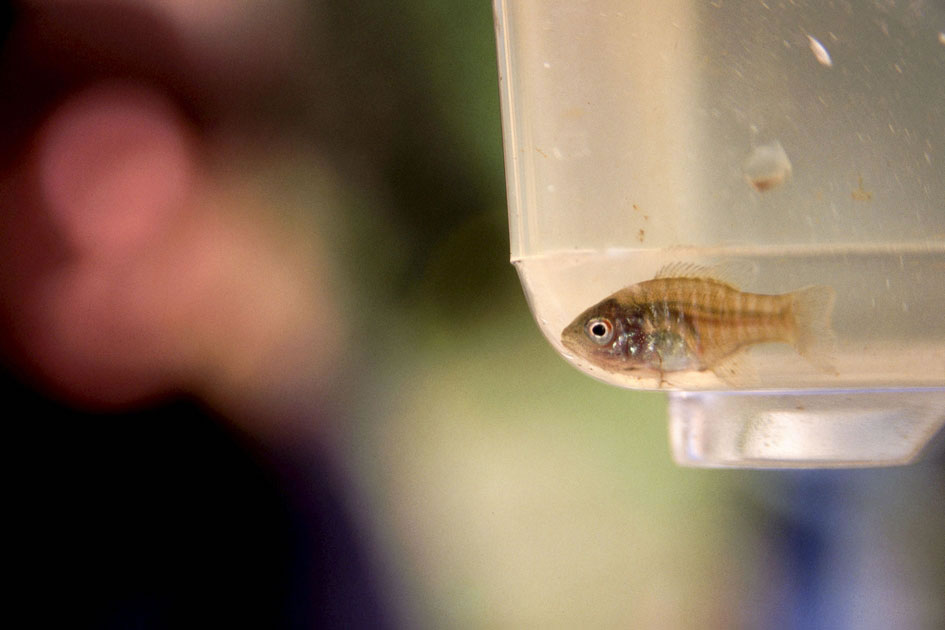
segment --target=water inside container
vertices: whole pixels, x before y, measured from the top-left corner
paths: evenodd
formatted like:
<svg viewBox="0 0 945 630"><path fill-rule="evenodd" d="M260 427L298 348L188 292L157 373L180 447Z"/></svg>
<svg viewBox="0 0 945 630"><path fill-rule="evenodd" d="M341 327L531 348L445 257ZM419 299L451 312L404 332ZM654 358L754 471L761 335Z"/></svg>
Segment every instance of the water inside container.
<svg viewBox="0 0 945 630"><path fill-rule="evenodd" d="M901 462L916 454L930 427L945 416L945 126L945 6L941 3L706 2L693 0L495 0L512 254L536 321L552 345L572 364L594 377L625 388L672 390L673 434L692 437L676 444L699 444L694 418L729 431L729 439L775 417L781 430L770 449L725 456L698 449L676 451L680 462L754 465ZM743 270L732 282L741 291L762 295L788 294L810 286L826 286L834 293L830 363L803 357L800 345L789 339L744 344L735 370L696 365L678 352L686 333L677 327L653 337L667 346L656 371L596 363L564 347L561 333L581 312L622 288L649 280L673 263ZM895 455L842 438L851 413L827 413L835 404L842 412L848 393L894 392L869 399L882 418L910 417L909 391L924 391L917 429L907 431L909 445ZM770 392L772 409L782 409L785 395L819 396L806 416L761 413L756 392ZM819 434L802 431L819 416L827 429ZM813 448L819 444L847 444L848 453Z"/></svg>

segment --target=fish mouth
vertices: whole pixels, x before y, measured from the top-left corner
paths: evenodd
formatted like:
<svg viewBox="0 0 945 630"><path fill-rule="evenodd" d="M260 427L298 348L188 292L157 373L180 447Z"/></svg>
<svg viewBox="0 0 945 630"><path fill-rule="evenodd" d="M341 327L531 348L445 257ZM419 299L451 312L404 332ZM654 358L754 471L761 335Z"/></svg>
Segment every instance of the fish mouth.
<svg viewBox="0 0 945 630"><path fill-rule="evenodd" d="M582 354L578 352L575 348L571 347L567 344L564 344L564 351L561 353L563 357L569 360L574 361L580 360L584 358Z"/></svg>
<svg viewBox="0 0 945 630"><path fill-rule="evenodd" d="M573 326L569 326L563 330L561 334L561 344L571 353L576 356L581 356L582 354L580 351L581 344L579 338L576 338L575 331Z"/></svg>

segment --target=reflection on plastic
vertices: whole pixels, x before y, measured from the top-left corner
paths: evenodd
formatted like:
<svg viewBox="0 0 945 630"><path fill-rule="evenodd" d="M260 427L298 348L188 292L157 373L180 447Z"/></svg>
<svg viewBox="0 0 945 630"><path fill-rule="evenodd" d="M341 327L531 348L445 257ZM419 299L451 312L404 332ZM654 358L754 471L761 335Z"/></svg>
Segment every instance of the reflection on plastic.
<svg viewBox="0 0 945 630"><path fill-rule="evenodd" d="M707 467L743 467L776 468L878 466L901 465L914 461L945 422L945 389L913 390L759 393L671 393L669 406L671 443L675 460L681 465Z"/></svg>

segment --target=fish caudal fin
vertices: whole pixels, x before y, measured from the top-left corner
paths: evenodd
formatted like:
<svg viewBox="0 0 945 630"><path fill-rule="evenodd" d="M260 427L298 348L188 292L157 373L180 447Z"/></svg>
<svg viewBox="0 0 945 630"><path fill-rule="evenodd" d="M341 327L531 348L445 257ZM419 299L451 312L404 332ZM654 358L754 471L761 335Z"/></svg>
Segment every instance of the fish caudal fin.
<svg viewBox="0 0 945 630"><path fill-rule="evenodd" d="M836 369L832 363L836 345L836 339L831 327L831 317L835 300L835 290L830 286L809 286L793 293L793 308L795 324L795 347L799 354L817 367L828 373L836 373Z"/></svg>

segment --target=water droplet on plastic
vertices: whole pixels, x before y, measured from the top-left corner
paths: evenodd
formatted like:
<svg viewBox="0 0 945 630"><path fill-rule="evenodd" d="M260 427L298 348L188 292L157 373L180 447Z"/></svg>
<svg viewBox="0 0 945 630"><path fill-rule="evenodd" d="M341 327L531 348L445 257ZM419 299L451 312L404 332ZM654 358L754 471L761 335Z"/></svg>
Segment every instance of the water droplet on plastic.
<svg viewBox="0 0 945 630"><path fill-rule="evenodd" d="M828 51L818 40L808 35L809 44L810 48L818 62L827 67L832 67L832 61Z"/></svg>
<svg viewBox="0 0 945 630"><path fill-rule="evenodd" d="M764 192L782 185L790 176L792 169L791 163L782 145L777 140L767 144L756 146L749 155L744 164L744 173L747 180L757 192Z"/></svg>

